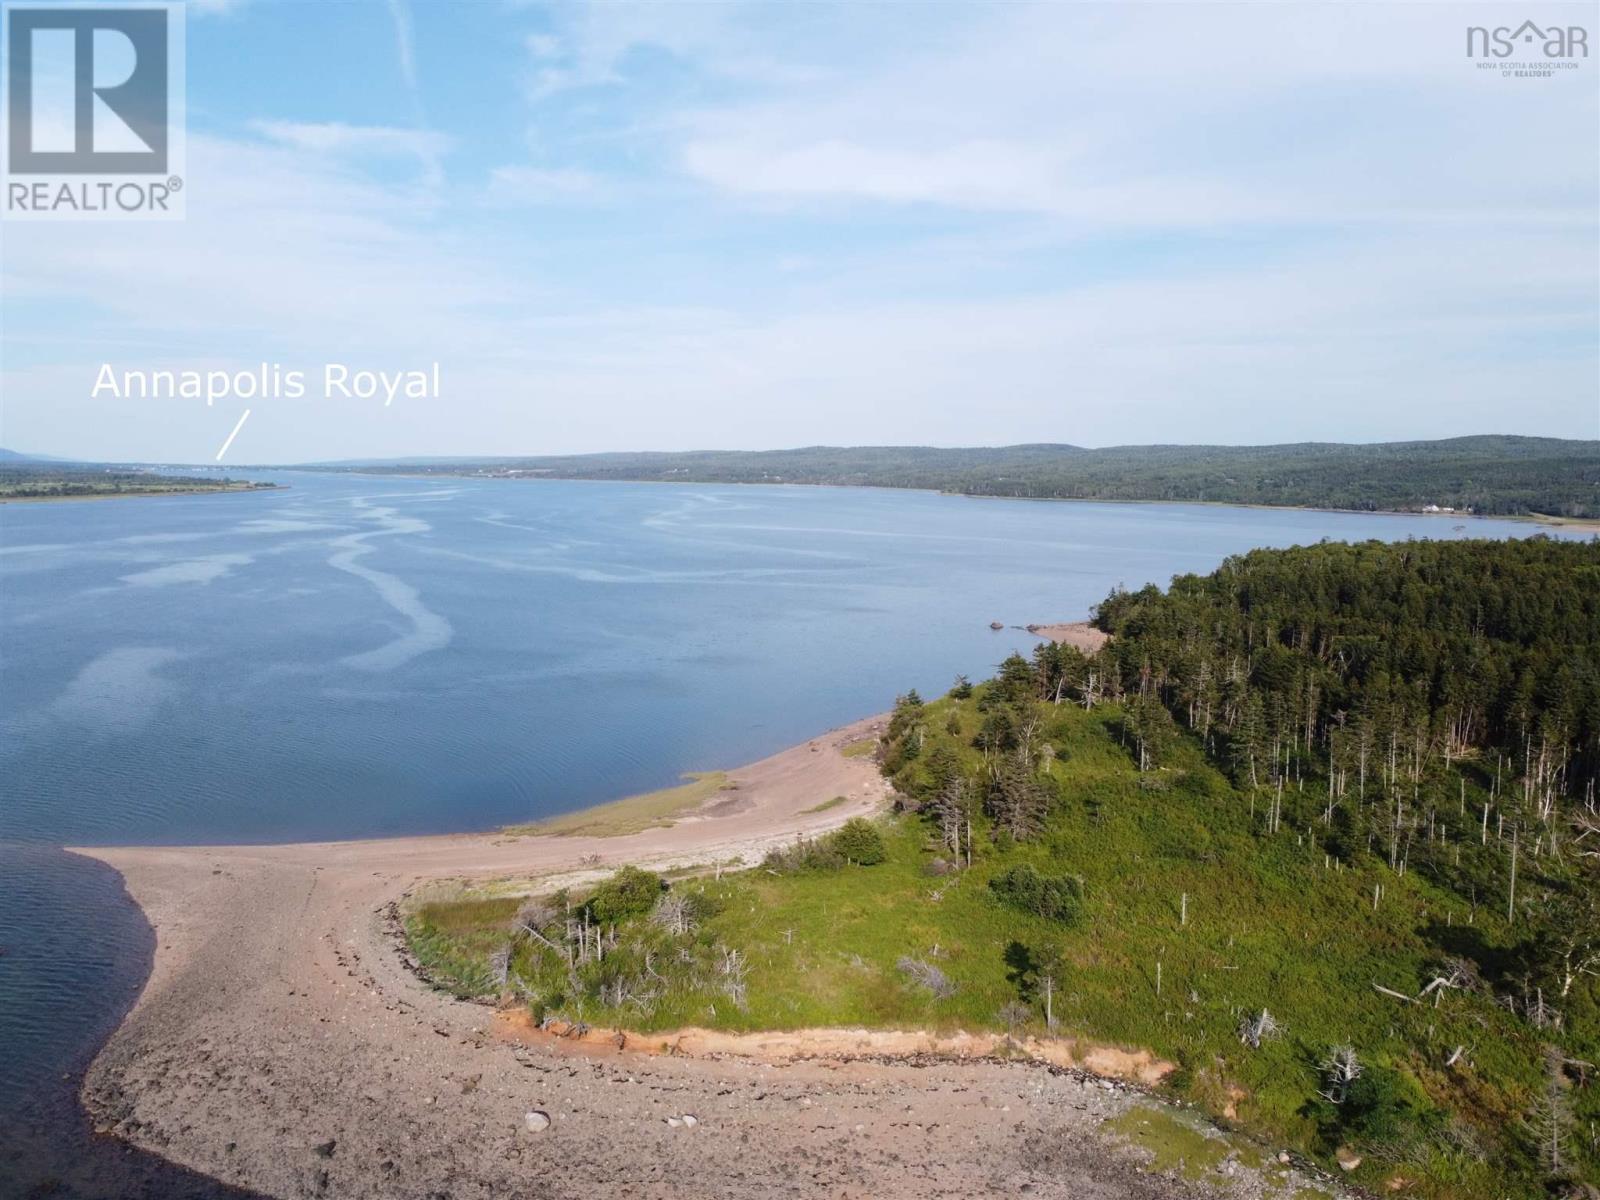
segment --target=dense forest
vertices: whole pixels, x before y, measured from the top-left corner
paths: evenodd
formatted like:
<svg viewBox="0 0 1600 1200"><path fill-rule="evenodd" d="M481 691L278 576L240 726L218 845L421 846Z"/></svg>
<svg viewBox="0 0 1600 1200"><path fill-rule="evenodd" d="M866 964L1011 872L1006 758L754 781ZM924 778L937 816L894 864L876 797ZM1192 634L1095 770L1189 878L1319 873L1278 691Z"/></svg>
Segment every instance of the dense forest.
<svg viewBox="0 0 1600 1200"><path fill-rule="evenodd" d="M1488 803L1533 837L1532 854L1562 855L1568 802L1580 799L1592 811L1600 768L1600 543L1534 540L1336 544L1252 553L1228 560L1212 575L1178 577L1168 591L1117 592L1098 607L1097 624L1114 638L1094 661L1066 646L1041 649L1038 686L1049 693L1127 695L1132 726L1147 757L1159 757L1170 713L1229 763L1241 786L1298 789L1309 774L1327 786L1327 817L1342 824L1345 848L1362 839L1369 850L1381 825L1391 863L1403 860L1428 813L1450 804L1435 791L1442 771L1470 760L1489 785Z"/></svg>
<svg viewBox="0 0 1600 1200"><path fill-rule="evenodd" d="M1314 507L1368 511L1419 510L1429 505L1486 515L1544 514L1572 518L1600 518L1600 442L1508 436L1473 436L1446 440L1371 444L1309 443L1266 446L1127 446L1093 449L1051 444L961 449L921 447L822 447L754 452L619 453L498 459L432 460L353 465L350 469L444 474L521 475L582 479L886 486L1015 498L1208 502Z"/></svg>
<svg viewBox="0 0 1600 1200"><path fill-rule="evenodd" d="M1334 544L1242 554L1210 574L1105 599L1095 618L1112 639L1093 655L1049 642L936 699L900 696L877 755L898 796L896 814L772 852L757 870L669 881L629 868L592 890L535 897L460 897L420 903L406 922L417 956L444 987L527 1005L536 1018L664 1031L701 1023L734 1030L834 1026L1003 1030L1010 1039L1088 1037L1148 1050L1174 1064L1161 1086L1225 1123L1377 1192L1440 1197L1592 1197L1600 1172L1600 542L1534 540ZM1191 1178L1221 1178L1256 1150L1227 1133L1184 1143Z"/></svg>

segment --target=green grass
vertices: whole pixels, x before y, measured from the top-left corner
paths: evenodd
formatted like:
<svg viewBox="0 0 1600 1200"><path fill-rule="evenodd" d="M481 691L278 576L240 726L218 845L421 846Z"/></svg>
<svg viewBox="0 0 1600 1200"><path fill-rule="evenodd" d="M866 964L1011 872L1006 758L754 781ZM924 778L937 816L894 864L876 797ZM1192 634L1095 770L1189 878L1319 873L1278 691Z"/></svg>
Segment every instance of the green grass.
<svg viewBox="0 0 1600 1200"><path fill-rule="evenodd" d="M1039 997L1018 978L1019 947L1056 946L1067 965L1053 998L1060 1032L1152 1051L1179 1064L1169 1089L1216 1115L1232 1103L1242 1127L1330 1164L1332 1147L1317 1126L1318 1063L1335 1044L1352 1043L1371 1067L1400 1073L1418 1117L1394 1144L1367 1146L1354 1180L1377 1189L1397 1168L1418 1182L1414 1195L1486 1198L1543 1194L1530 1175L1519 1123L1540 1080L1541 1048L1548 1037L1498 1006L1490 994L1450 993L1438 1007L1403 1004L1376 993L1374 983L1415 994L1444 955L1468 945L1488 961L1517 943L1501 919L1503 898L1486 896L1477 908L1442 884L1424 846L1402 877L1368 855L1343 870L1328 865L1314 826L1320 797L1287 795L1281 830L1270 836L1258 810L1187 741L1180 744L1165 769L1141 777L1118 741L1120 714L1109 704L1088 712L1066 706L1043 710L1057 759L1048 771L1059 794L1043 837L1017 846L981 831L970 871L929 874L938 846L930 825L911 815L884 820L888 859L882 865L790 874L762 872L680 881L673 888L702 899L707 915L681 943L642 923L607 959L608 979L625 978L646 960L671 983L607 1005L588 976L577 994L551 954L523 941L512 961L535 1007L648 1032L695 1024L737 1031L859 1025L884 1028L1003 1028L1002 1006L1029 1004L1033 1033L1044 1029ZM482 981L482 958L507 940L508 903L463 901L418 909L409 923L418 956L464 991ZM1021 863L1082 878L1084 916L1068 929L1001 905L986 885L996 873ZM1568 1000L1567 1052L1591 1062L1600 1059L1596 993L1587 980ZM930 703L927 727L978 765L967 742L978 723L974 701ZM1285 1034L1252 1051L1236 1035L1241 1015L1264 1006L1283 1023ZM956 986L944 999L912 983L896 964L908 954L936 965ZM715 969L723 948L738 948L749 962L744 1003L735 1003ZM1600 1120L1593 1088L1572 1095L1579 1128ZM1457 1044L1471 1047L1468 1066L1443 1063ZM1386 890L1374 912L1373 884Z"/></svg>
<svg viewBox="0 0 1600 1200"><path fill-rule="evenodd" d="M705 803L724 790L731 790L727 773L718 771L686 775L684 784L638 795L536 822L507 827L505 832L520 835L574 836L621 836L670 825L675 819Z"/></svg>
<svg viewBox="0 0 1600 1200"><path fill-rule="evenodd" d="M816 814L831 810L848 803L848 797L840 795L800 811L802 815Z"/></svg>
<svg viewBox="0 0 1600 1200"><path fill-rule="evenodd" d="M432 978L462 998L486 994L492 985L487 969L487 958L505 942L505 932L520 902L519 898L499 898L424 902L406 916L405 927L411 949Z"/></svg>
<svg viewBox="0 0 1600 1200"><path fill-rule="evenodd" d="M878 739L874 737L868 737L848 743L840 752L847 758L869 757L875 752L878 746Z"/></svg>
<svg viewBox="0 0 1600 1200"><path fill-rule="evenodd" d="M1117 1117L1104 1121L1103 1128L1150 1151L1152 1155L1149 1170L1159 1173L1178 1173L1191 1182L1200 1182L1210 1177L1218 1181L1221 1165L1237 1151L1227 1138L1202 1127L1196 1122L1183 1120L1172 1112L1145 1105L1136 1105Z"/></svg>

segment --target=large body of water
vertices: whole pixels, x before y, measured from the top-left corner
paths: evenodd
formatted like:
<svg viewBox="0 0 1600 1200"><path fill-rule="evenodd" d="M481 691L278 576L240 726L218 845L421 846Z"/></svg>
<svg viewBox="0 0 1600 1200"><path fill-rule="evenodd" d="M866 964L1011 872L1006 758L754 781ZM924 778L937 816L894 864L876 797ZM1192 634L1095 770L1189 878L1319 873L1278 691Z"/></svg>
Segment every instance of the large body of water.
<svg viewBox="0 0 1600 1200"><path fill-rule="evenodd" d="M1010 625L1082 617L1109 590L1210 570L1235 551L1335 539L1528 535L1533 527L1507 522L1195 506L1033 503L861 489L433 480L282 473L283 492L0 506L0 1111L0 1186L56 1173L70 1194L114 1195L130 1176L83 1167L98 1160L63 1114L71 1080L143 981L150 933L108 872L50 848L66 844L301 840L490 828L669 784L683 771L737 765L886 706L905 688L940 693L958 671L977 678L1035 639ZM150 1194L174 1194L188 1181L155 1173Z"/></svg>

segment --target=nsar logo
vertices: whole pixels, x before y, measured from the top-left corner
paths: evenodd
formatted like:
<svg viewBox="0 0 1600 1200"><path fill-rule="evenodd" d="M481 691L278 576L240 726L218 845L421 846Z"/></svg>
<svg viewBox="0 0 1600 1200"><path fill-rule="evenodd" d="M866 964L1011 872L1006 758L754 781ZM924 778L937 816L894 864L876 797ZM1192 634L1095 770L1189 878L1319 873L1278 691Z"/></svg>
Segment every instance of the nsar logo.
<svg viewBox="0 0 1600 1200"><path fill-rule="evenodd" d="M1529 19L1517 27L1503 26L1492 28L1480 26L1469 27L1467 31L1467 56L1476 58L1489 57L1505 59L1516 53L1555 59L1589 57L1588 30L1581 26L1548 26L1542 29Z"/></svg>

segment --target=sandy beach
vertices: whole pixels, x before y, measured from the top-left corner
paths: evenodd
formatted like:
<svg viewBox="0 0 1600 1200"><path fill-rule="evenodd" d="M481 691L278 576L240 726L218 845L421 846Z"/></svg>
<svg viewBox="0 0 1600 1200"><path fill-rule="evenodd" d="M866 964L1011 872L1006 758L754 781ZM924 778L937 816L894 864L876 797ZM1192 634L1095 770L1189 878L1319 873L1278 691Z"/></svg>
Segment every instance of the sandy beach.
<svg viewBox="0 0 1600 1200"><path fill-rule="evenodd" d="M508 888L592 876L627 861L664 869L740 859L751 864L770 846L883 808L890 794L871 757L842 752L883 727L872 717L727 774L731 789L668 826L617 837L468 835L283 846L77 849L116 868L158 934L153 972L136 1006L90 1067L82 1098L97 1128L220 1180L278 1197L766 1197L798 1193L876 1198L1032 1194L1068 1197L1175 1197L1212 1193L1141 1171L1141 1155L1100 1135L1099 1123L1139 1101L1136 1091L1071 1070L1018 1061L932 1057L923 1043L843 1034L805 1054L781 1038L767 1057L704 1037L693 1054L638 1054L601 1041L529 1035L525 1021L434 991L410 970L395 936L395 904L412 889L504 879ZM1267 1177L1230 1161L1235 1196L1265 1194ZM994 1052L994 1038L972 1042L974 1055ZM806 812L836 795L846 803ZM1151 1069L1147 1055L1128 1072Z"/></svg>
<svg viewBox="0 0 1600 1200"><path fill-rule="evenodd" d="M1025 627L1029 633L1056 643L1072 646L1087 654L1094 654L1110 640L1111 636L1087 621L1044 624L1031 624Z"/></svg>

